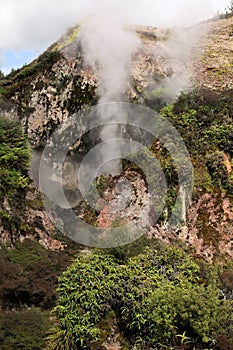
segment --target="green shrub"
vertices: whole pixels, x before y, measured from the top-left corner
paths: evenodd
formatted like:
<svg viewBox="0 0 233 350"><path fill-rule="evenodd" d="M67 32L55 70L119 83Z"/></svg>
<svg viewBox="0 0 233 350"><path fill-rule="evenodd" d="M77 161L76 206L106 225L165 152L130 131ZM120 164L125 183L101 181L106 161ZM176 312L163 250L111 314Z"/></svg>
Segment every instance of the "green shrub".
<svg viewBox="0 0 233 350"><path fill-rule="evenodd" d="M227 191L232 194L233 187L233 183L232 172L228 174L227 166L226 168L224 156L222 152L216 152L209 155L206 158L206 165L208 169L210 175L211 175L213 183L219 188L224 190Z"/></svg>
<svg viewBox="0 0 233 350"><path fill-rule="evenodd" d="M69 267L59 280L59 286L58 291L60 295L59 302L54 311L59 317L59 325L53 331L51 346L52 349L59 349L74 350L79 346L83 347L88 342L98 340L101 332L98 327L98 323L111 308L109 297L114 289L115 285L117 270L117 266L114 261L113 257L101 254L94 254L87 258L82 257Z"/></svg>
<svg viewBox="0 0 233 350"><path fill-rule="evenodd" d="M141 349L145 347L158 346L171 347L176 346L189 339L193 346L203 343L206 349L209 342L227 330L227 324L232 321L230 302L220 300L217 282L211 278L208 283L202 282L199 276L199 267L190 257L174 247L166 248L158 246L146 249L144 253L130 258L124 264L113 256L98 252L76 260L59 279L59 298L54 312L57 318L57 326L51 330L50 338L50 349L59 350L92 349L93 344L99 344L99 348L108 335L101 329L101 321L105 319L111 310L115 312L120 329L124 330L124 335L132 345Z"/></svg>

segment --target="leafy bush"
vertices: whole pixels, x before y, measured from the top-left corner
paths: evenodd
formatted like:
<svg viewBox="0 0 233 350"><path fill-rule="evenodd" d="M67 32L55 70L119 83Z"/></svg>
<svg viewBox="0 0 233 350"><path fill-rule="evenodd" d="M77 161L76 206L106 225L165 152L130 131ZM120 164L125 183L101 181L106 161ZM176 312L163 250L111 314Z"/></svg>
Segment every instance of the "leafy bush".
<svg viewBox="0 0 233 350"><path fill-rule="evenodd" d="M142 254L128 259L127 263L118 263L113 256L98 252L76 260L59 279L59 298L54 312L57 317L57 326L51 330L50 341L50 349L57 350L65 349L69 350L82 349L99 349L103 341L108 336L101 327L101 321L106 318L111 310L115 312L120 329L124 330L124 335L132 345L140 349L153 346L173 347L181 344L185 339L189 339L192 345L203 344L207 348L209 342L227 331L227 323L231 322L231 315L230 302L220 300L216 279L212 278L205 284L199 276L199 267L190 257L174 247L166 248L157 245L156 247L148 248Z"/></svg>
<svg viewBox="0 0 233 350"><path fill-rule="evenodd" d="M72 350L76 349L78 345L82 347L88 342L98 340L100 336L101 332L98 325L102 318L111 308L109 297L114 289L116 280L117 268L113 258L109 256L100 254L91 255L88 259L83 257L78 260L74 264L69 267L60 280L58 291L60 294L59 302L55 310L56 314L59 315L59 325L53 331L51 346L55 349L63 349Z"/></svg>

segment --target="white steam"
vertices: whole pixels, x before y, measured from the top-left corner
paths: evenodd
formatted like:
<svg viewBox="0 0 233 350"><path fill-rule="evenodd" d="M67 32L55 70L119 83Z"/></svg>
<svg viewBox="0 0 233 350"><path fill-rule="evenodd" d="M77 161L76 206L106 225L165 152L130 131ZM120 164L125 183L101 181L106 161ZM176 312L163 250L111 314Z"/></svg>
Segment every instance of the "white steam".
<svg viewBox="0 0 233 350"><path fill-rule="evenodd" d="M86 64L91 66L94 70L98 69L99 73L99 78L100 84L98 90L98 94L100 98L99 102L104 103L112 101L122 101L129 86L129 81L131 65L131 60L132 54L136 52L140 44L136 34L126 29L122 22L110 15L104 16L94 16L88 19L82 27L81 32L81 39L85 54L85 60Z"/></svg>
<svg viewBox="0 0 233 350"><path fill-rule="evenodd" d="M97 93L99 98L98 116L99 120L105 124L102 129L100 136L103 141L116 139L119 135L119 126L115 125L109 125L109 123L117 123L119 114L123 112L119 109L116 109L116 106L106 105L106 103L113 102L121 102L125 100L130 81L131 63L132 56L140 46L140 42L135 33L127 29L123 21L121 20L107 7L103 13L92 16L82 25L80 37L84 51L85 61L86 65L90 66L93 70L98 72L99 78L99 85L97 89ZM111 143L112 147L106 147L102 155L103 157L102 161L105 166L104 172L115 175L121 172L120 162L115 160L110 165L108 161L113 153L113 147L117 148L119 140Z"/></svg>
<svg viewBox="0 0 233 350"><path fill-rule="evenodd" d="M187 28L176 27L170 30L167 40L160 41L153 51L154 58L161 57L166 67L167 76L157 85L158 91L160 90L162 95L164 93L164 99L170 101L176 99L181 92L190 90L193 86L193 82L192 80L195 61L200 54L198 46L202 35L205 33L205 26L199 25Z"/></svg>
<svg viewBox="0 0 233 350"><path fill-rule="evenodd" d="M118 123L118 116L123 113L120 109L116 111L116 105L114 105L114 109L107 103L112 102L122 102L128 100L127 93L130 87L130 83L132 56L140 49L143 50L143 46L134 30L130 30L130 16L127 17L128 12L124 12L124 17L121 16L122 9L119 2L102 1L102 6L98 3L95 8L94 15L85 20L82 24L79 38L81 39L84 55L85 65L90 69L97 74L98 78L97 94L99 99L98 102L98 115L96 116L104 125L100 133L100 138L104 141L117 139L122 136L122 129L112 123ZM158 93L158 97L165 101L170 102L179 96L179 92L186 91L191 87L192 68L195 56L194 49L198 42L202 33L202 26L195 26L186 28L176 27L169 31L166 40L158 40L155 47L152 51L155 61L162 57L164 64L166 73L166 77L159 82L154 82L155 89L153 92ZM104 173L115 175L121 172L119 162L113 161L109 166L109 160L114 152L113 148L117 148L119 140L111 143L111 147L106 148L102 155L102 160L103 166L100 170Z"/></svg>

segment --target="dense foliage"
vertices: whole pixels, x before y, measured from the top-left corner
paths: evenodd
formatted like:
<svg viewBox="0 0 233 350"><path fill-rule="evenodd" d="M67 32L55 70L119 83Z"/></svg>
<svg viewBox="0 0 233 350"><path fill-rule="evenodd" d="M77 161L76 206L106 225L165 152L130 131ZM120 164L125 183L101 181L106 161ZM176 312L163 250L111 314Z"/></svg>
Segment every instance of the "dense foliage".
<svg viewBox="0 0 233 350"><path fill-rule="evenodd" d="M3 202L6 196L11 207L20 207L23 203L25 193L28 183L28 178L27 174L29 163L30 155L27 140L25 135L23 135L20 124L17 122L0 117L0 201Z"/></svg>
<svg viewBox="0 0 233 350"><path fill-rule="evenodd" d="M70 263L72 256L77 255L77 251L79 247L66 240L67 247L65 251L57 252L52 252L47 250L38 243L27 238L23 243L17 242L12 250L4 246L0 246L0 345L0 350L14 350L18 349L29 350L44 349L46 334L51 323L50 310L55 304L56 296L57 278L67 267Z"/></svg>
<svg viewBox="0 0 233 350"><path fill-rule="evenodd" d="M226 191L229 196L232 196L233 182L232 174L226 166L228 160L229 166L233 153L233 116L232 91L219 94L204 89L198 92L194 91L188 94L181 94L178 100L172 105L168 105L161 110L162 115L170 120L182 136L190 155L194 168L195 174L196 186L208 192L216 189Z"/></svg>
<svg viewBox="0 0 233 350"><path fill-rule="evenodd" d="M48 312L42 312L38 309L32 308L34 309L27 310L20 312L7 312L9 313L0 312L0 346L1 350L14 350L18 349L29 350L41 350L45 343L45 334L49 326L49 316Z"/></svg>
<svg viewBox="0 0 233 350"><path fill-rule="evenodd" d="M14 121L1 117L0 118L0 221L5 228L9 231L12 239L16 232L20 230L21 220L18 214L19 209L22 213L25 207L25 201L27 188L29 183L28 172L30 157L30 152L26 136L23 133L19 122Z"/></svg>
<svg viewBox="0 0 233 350"><path fill-rule="evenodd" d="M22 243L19 242L15 243L13 250L3 246L0 247L0 309L7 310L19 310L22 308L35 306L46 310L50 309L54 306L56 297L57 276L61 274L67 267L70 263L71 257L77 254L79 247L66 240L66 251L56 252L52 252L47 250L37 242L33 241L29 239L25 239Z"/></svg>
<svg viewBox="0 0 233 350"><path fill-rule="evenodd" d="M149 347L153 349L161 348L172 349L185 343L188 349L192 349L196 346L203 346L207 349L215 341L217 337L224 334L232 324L232 313L230 301L221 300L216 275L213 271L209 271L208 279L200 278L199 267L190 257L174 247L165 248L157 244L151 248L146 248L144 252L134 257L130 257L127 261L119 264L113 255L97 252L87 256L78 258L63 274L59 281L59 298L54 312L58 320L56 327L51 331L50 340L50 348L54 350L100 349L103 342L110 334L102 327L103 322L113 311L118 324L129 344L126 348L143 349Z"/></svg>
<svg viewBox="0 0 233 350"><path fill-rule="evenodd" d="M181 94L179 98L175 104L166 106L162 111L162 113L165 117L169 117L182 136L191 155L202 155L209 151L218 150L223 150L231 154L233 149L233 132L232 119L233 115L232 96L232 91L220 94L215 93L209 90L198 91L194 91L188 94Z"/></svg>

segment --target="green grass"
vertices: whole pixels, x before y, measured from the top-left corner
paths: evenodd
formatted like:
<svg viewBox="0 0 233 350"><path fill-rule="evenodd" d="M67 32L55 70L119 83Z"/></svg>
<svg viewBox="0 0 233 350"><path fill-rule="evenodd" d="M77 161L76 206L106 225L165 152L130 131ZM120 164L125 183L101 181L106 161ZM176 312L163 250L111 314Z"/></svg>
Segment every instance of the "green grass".
<svg viewBox="0 0 233 350"><path fill-rule="evenodd" d="M0 311L0 346L1 350L41 350L44 348L45 344L46 333L50 325L51 325L49 312L43 312L39 309L35 308L32 308L27 310L19 312L15 311L5 312Z"/></svg>
<svg viewBox="0 0 233 350"><path fill-rule="evenodd" d="M25 239L23 243L18 242L17 244L16 242L14 249L7 250L6 255L7 259L11 262L20 266L23 267L27 266L31 264L39 264L40 262L44 262L48 257L46 249L38 243L29 239Z"/></svg>

